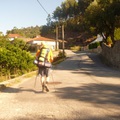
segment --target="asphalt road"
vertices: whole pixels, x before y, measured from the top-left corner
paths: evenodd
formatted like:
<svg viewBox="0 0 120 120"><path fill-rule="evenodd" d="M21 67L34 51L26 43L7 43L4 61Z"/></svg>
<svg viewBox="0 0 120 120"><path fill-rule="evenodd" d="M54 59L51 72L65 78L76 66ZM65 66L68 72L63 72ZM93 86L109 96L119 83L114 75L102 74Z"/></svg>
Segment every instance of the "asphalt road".
<svg viewBox="0 0 120 120"><path fill-rule="evenodd" d="M9 87L0 93L0 120L120 120L120 72L112 69L102 64L97 54L81 52L79 53L72 53L72 52L68 54L70 57L59 65L55 66L51 72L49 88L50 88L50 93L42 93L41 88L39 76L37 78L35 83L36 75L16 85Z"/></svg>

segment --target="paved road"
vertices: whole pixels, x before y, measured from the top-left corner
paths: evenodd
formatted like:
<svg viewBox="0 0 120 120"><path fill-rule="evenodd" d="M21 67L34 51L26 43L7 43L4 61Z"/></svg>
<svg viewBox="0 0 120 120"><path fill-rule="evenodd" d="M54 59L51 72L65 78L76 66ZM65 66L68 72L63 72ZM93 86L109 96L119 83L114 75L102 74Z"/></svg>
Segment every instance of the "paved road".
<svg viewBox="0 0 120 120"><path fill-rule="evenodd" d="M102 64L99 59L97 54L89 53L81 53L83 52L75 54L71 53L70 55L71 57L54 68L51 74L51 83L49 84L50 92L48 93L42 93L41 90L40 81L37 77L36 86L34 87L35 80L35 76L17 85L8 88L1 93L0 94L0 120L120 120L120 72L111 69ZM54 82L55 84L51 84Z"/></svg>

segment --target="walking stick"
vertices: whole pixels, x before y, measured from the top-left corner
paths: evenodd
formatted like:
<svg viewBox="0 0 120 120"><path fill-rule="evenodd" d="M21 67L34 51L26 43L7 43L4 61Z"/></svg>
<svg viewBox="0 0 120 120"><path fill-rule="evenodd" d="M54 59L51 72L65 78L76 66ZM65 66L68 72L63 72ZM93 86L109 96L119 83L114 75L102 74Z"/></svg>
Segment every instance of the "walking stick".
<svg viewBox="0 0 120 120"><path fill-rule="evenodd" d="M39 75L39 71L38 69L36 76L34 84L34 88L35 88L38 75Z"/></svg>
<svg viewBox="0 0 120 120"><path fill-rule="evenodd" d="M51 75L53 83L54 89L56 91L54 78L52 72L53 72L52 70Z"/></svg>

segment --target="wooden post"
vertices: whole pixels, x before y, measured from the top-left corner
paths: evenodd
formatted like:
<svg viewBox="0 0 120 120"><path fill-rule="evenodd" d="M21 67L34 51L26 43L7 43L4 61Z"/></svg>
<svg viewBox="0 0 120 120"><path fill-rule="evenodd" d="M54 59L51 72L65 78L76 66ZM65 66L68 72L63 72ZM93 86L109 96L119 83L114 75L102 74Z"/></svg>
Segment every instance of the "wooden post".
<svg viewBox="0 0 120 120"><path fill-rule="evenodd" d="M56 48L54 49L58 50L58 26L56 24Z"/></svg>
<svg viewBox="0 0 120 120"><path fill-rule="evenodd" d="M64 24L62 24L62 43L63 55L64 57L64 46L65 48L64 43Z"/></svg>

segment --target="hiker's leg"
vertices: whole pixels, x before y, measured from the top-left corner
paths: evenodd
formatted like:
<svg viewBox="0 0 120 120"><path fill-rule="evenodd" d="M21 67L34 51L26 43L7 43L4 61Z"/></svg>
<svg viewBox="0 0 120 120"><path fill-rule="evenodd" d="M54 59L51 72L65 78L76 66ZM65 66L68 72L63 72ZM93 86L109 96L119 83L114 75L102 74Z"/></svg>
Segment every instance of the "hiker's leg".
<svg viewBox="0 0 120 120"><path fill-rule="evenodd" d="M48 78L50 77L46 77L46 83L48 84L50 79Z"/></svg>
<svg viewBox="0 0 120 120"><path fill-rule="evenodd" d="M46 71L46 83L49 83L50 77L49 79L50 68L47 68Z"/></svg>
<svg viewBox="0 0 120 120"><path fill-rule="evenodd" d="M48 85L47 85L49 81L49 68L46 68L45 73L46 78L45 81L45 88L47 92L49 92Z"/></svg>
<svg viewBox="0 0 120 120"><path fill-rule="evenodd" d="M45 87L45 69L44 68L40 68L39 72L40 70L41 79L40 77L41 81L42 90L44 93Z"/></svg>
<svg viewBox="0 0 120 120"><path fill-rule="evenodd" d="M43 93L45 89L45 80L44 76L41 76L41 81L42 89Z"/></svg>

